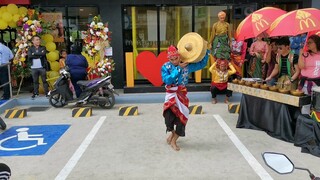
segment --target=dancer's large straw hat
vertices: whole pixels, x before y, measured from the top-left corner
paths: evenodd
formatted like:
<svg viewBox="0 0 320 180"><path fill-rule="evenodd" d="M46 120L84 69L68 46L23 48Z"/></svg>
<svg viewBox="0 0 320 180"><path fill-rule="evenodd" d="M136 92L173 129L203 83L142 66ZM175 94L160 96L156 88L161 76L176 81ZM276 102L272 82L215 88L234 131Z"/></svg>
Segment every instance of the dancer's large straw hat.
<svg viewBox="0 0 320 180"><path fill-rule="evenodd" d="M181 60L184 62L195 63L201 60L202 60L206 53L207 47L207 43L199 34L194 32L190 32L190 33L185 34L179 41L177 45L178 51L181 57Z"/></svg>

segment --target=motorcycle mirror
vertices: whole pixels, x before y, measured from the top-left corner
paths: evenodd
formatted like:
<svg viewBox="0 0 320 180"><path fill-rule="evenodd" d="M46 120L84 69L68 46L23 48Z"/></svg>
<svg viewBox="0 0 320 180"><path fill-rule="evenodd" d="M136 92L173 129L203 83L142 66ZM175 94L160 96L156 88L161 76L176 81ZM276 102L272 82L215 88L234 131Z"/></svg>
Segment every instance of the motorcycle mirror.
<svg viewBox="0 0 320 180"><path fill-rule="evenodd" d="M292 173L295 167L294 166L294 165L288 157L284 154L272 152L264 152L262 155L265 164L273 170L280 174L287 174Z"/></svg>

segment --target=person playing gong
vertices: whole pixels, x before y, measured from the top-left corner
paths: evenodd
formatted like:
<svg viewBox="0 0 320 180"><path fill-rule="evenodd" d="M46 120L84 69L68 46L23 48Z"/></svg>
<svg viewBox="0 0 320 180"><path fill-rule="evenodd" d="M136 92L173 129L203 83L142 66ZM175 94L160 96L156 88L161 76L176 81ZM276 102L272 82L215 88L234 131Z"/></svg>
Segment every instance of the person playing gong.
<svg viewBox="0 0 320 180"><path fill-rule="evenodd" d="M204 57L196 63L190 63L187 61L182 62L180 54L176 46L170 45L167 50L167 57L169 61L162 66L161 71L162 80L165 84L166 92L165 100L163 108L163 115L165 120L166 128L166 132L170 131L170 134L167 138L167 142L174 150L179 151L180 149L176 142L180 136L185 137L185 127L187 123L189 114L189 100L187 96L187 90L186 86L189 78L189 74L205 67L207 64L209 54L209 50L205 50Z"/></svg>
<svg viewBox="0 0 320 180"><path fill-rule="evenodd" d="M218 14L219 21L213 24L211 34L208 45L209 49L212 47L212 53L215 58L220 59L225 59L230 60L230 56L232 43L231 30L229 23L225 22L226 14L225 12L221 11Z"/></svg>

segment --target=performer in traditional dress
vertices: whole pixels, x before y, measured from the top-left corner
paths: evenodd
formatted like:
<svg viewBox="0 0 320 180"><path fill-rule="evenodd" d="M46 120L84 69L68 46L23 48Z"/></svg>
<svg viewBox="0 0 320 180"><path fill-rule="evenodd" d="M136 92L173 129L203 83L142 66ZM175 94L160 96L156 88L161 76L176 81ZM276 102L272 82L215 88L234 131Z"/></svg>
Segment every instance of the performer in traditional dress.
<svg viewBox="0 0 320 180"><path fill-rule="evenodd" d="M236 70L235 76L240 79L240 78L244 77L243 74L243 67L242 67L244 63L246 54L247 46L247 42L241 41L236 41L233 37L232 44L231 59L231 63Z"/></svg>
<svg viewBox="0 0 320 180"><path fill-rule="evenodd" d="M274 68L272 72L269 77L266 78L266 81L270 81L270 80L278 75L278 79L277 84L278 88L289 90L296 90L297 88L298 80L300 72L300 68L298 66L298 60L299 56L293 53L290 49L290 41L288 37L282 37L277 40L276 44L278 48L278 54L276 58L276 63Z"/></svg>
<svg viewBox="0 0 320 180"><path fill-rule="evenodd" d="M217 103L217 99L216 98L217 94L226 94L225 103L229 103L229 97L233 96L232 95L232 91L227 89L227 87L228 79L231 75L236 73L236 70L232 64L226 60L217 60L209 69L209 70L212 74L213 78L213 80L211 84L211 89L210 87L212 98L212 103L215 104ZM230 68L228 71L228 67Z"/></svg>
<svg viewBox="0 0 320 180"><path fill-rule="evenodd" d="M161 71L162 79L165 84L166 91L166 95L164 104L163 115L165 119L165 123L167 128L166 132L171 131L171 133L167 139L167 143L175 150L179 152L180 148L176 143L177 139L181 136L185 136L185 127L187 123L188 119L189 111L188 107L189 105L189 100L187 96L187 90L186 85L188 82L189 74L205 67L207 64L209 53L209 51L207 51L203 59L196 63L181 62L180 57L178 50L175 46L171 45L167 50L168 56L167 56L169 61L162 66ZM174 130L174 125L177 127Z"/></svg>
<svg viewBox="0 0 320 180"><path fill-rule="evenodd" d="M250 60L249 71L249 75L253 78L260 78L265 79L266 77L266 65L265 61L267 53L267 44L266 42L262 40L262 35L258 35L260 36L257 36L256 41L251 45L250 50L250 54L252 57Z"/></svg>
<svg viewBox="0 0 320 180"><path fill-rule="evenodd" d="M268 78L271 74L275 66L276 62L276 60L278 49L276 45L276 43L277 39L273 38L270 39L270 44L268 45L268 49L266 58L267 68L267 76ZM269 80L271 81L267 81L267 83L269 86L273 86L277 80L277 79L278 78L274 77Z"/></svg>
<svg viewBox="0 0 320 180"><path fill-rule="evenodd" d="M220 59L225 59L230 60L230 56L232 43L231 29L229 23L225 22L226 14L226 13L222 11L218 13L218 15L219 21L213 24L210 39L208 43L209 49L210 49L212 45L212 53L215 58Z"/></svg>

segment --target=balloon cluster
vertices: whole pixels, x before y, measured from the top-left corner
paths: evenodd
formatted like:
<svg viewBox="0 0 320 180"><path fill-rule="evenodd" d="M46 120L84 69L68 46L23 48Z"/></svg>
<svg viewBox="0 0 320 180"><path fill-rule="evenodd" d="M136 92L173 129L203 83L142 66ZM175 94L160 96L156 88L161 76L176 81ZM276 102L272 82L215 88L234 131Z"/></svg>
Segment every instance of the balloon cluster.
<svg viewBox="0 0 320 180"><path fill-rule="evenodd" d="M1 6L0 11L0 30L3 30L8 28L8 27L12 28L16 28L17 26L17 22L19 22L19 20L27 15L27 11L28 11L26 7L17 7L17 5L13 4L9 4L6 6Z"/></svg>

